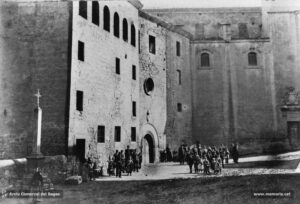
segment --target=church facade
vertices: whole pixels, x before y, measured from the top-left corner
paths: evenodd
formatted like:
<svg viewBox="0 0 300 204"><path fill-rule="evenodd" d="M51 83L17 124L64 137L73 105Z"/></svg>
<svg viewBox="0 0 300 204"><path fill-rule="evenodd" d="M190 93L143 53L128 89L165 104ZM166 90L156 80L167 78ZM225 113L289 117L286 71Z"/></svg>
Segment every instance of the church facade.
<svg viewBox="0 0 300 204"><path fill-rule="evenodd" d="M0 88L2 95L0 99L0 107L2 114L0 140L0 158L14 158L25 157L31 153L33 138L36 133L35 94L38 88L41 93L40 105L43 110L41 151L44 155L67 154L74 154L81 158L92 156L100 157L104 162L116 151L129 147L142 152L145 164L159 161L159 152L168 146L172 149L177 149L182 142L191 144L197 141L205 145L218 145L238 142L243 153L259 153L276 149L285 150L298 148L300 137L299 95L300 85L300 34L298 9L284 6L283 1L262 1L262 8L218 8L142 10L140 1L58 1L39 2L25 1L1 2L0 43Z"/></svg>
<svg viewBox="0 0 300 204"><path fill-rule="evenodd" d="M245 154L256 152L280 151L299 147L299 115L296 110L288 117L281 107L286 103L286 98L292 92L288 89L294 90L294 105L299 104L299 81L300 77L299 60L299 8L293 7L296 2L276 0L274 1L262 0L262 7L256 8L226 8L174 9L146 10L151 14L163 20L171 23L192 34L190 55L191 59L192 103L192 136L194 141L198 140L201 144L218 145L239 142L241 151Z"/></svg>

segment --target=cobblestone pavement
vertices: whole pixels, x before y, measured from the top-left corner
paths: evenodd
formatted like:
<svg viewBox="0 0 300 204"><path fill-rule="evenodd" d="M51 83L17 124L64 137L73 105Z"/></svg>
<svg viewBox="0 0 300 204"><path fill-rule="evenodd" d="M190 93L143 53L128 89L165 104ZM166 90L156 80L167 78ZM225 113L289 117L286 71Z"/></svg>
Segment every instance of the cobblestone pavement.
<svg viewBox="0 0 300 204"><path fill-rule="evenodd" d="M97 179L97 181L108 181L141 180L157 180L170 179L210 177L225 176L235 176L250 175L273 174L287 174L300 173L300 151L296 152L292 152L278 155L271 155L251 157L241 158L239 160L239 164L233 164L232 160L229 161L229 165L223 169L221 174L215 175L203 175L202 173L196 174L194 173L190 174L188 165L180 165L177 163L169 162L171 163L166 163L150 164L143 167L139 173L134 172L132 176L127 176L125 173L122 178L110 177L106 176ZM270 162L271 160L274 164L270 167L258 167L261 165L257 165L257 161L261 164L265 162ZM288 168L284 167L286 163L293 162L294 168ZM253 167L251 163L256 163ZM276 163L280 163L280 165L276 166ZM279 167L283 165L283 168ZM255 166L259 166L256 168Z"/></svg>

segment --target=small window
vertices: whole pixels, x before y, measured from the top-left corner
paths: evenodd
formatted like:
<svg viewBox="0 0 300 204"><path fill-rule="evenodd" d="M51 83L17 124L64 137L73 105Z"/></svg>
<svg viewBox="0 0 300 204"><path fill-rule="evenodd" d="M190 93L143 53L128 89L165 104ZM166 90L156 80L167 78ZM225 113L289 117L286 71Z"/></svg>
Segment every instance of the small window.
<svg viewBox="0 0 300 204"><path fill-rule="evenodd" d="M132 23L131 28L131 45L135 47L136 45L136 32L135 27Z"/></svg>
<svg viewBox="0 0 300 204"><path fill-rule="evenodd" d="M115 65L116 70L116 74L120 74L120 59L118 58L116 58Z"/></svg>
<svg viewBox="0 0 300 204"><path fill-rule="evenodd" d="M87 19L87 1L79 1L79 15L86 19Z"/></svg>
<svg viewBox="0 0 300 204"><path fill-rule="evenodd" d="M136 80L136 66L134 65L132 65L132 79L135 80Z"/></svg>
<svg viewBox="0 0 300 204"><path fill-rule="evenodd" d="M151 95L152 91L153 93L154 87L154 82L152 78L147 78L144 82L144 90L146 94L147 95Z"/></svg>
<svg viewBox="0 0 300 204"><path fill-rule="evenodd" d="M176 55L179 56L180 56L180 42L177 41L176 44Z"/></svg>
<svg viewBox="0 0 300 204"><path fill-rule="evenodd" d="M181 70L177 70L178 80L178 84L181 85Z"/></svg>
<svg viewBox="0 0 300 204"><path fill-rule="evenodd" d="M251 52L249 53L248 54L248 65L251 66L257 66L257 54L255 52Z"/></svg>
<svg viewBox="0 0 300 204"><path fill-rule="evenodd" d="M132 103L132 116L136 117L136 103L134 100Z"/></svg>
<svg viewBox="0 0 300 204"><path fill-rule="evenodd" d="M106 6L104 7L103 16L104 21L103 26L104 30L108 31L109 33L110 31L110 12L108 7Z"/></svg>
<svg viewBox="0 0 300 204"><path fill-rule="evenodd" d="M131 141L134 142L136 141L136 127L131 127Z"/></svg>
<svg viewBox="0 0 300 204"><path fill-rule="evenodd" d="M119 23L119 17L118 13L115 13L114 16L114 36L118 37L119 39L119 26L120 28Z"/></svg>
<svg viewBox="0 0 300 204"><path fill-rule="evenodd" d="M94 24L99 26L99 3L97 1L93 1L92 4L92 23L94 23Z"/></svg>
<svg viewBox="0 0 300 204"><path fill-rule="evenodd" d="M150 35L149 36L149 51L150 53L155 54L156 53L155 42L155 37Z"/></svg>
<svg viewBox="0 0 300 204"><path fill-rule="evenodd" d="M81 111L79 112L83 111L83 91L77 91L76 94L76 110Z"/></svg>
<svg viewBox="0 0 300 204"><path fill-rule="evenodd" d="M179 103L177 105L177 110L178 112L182 112L182 105L183 104Z"/></svg>
<svg viewBox="0 0 300 204"><path fill-rule="evenodd" d="M80 41L78 41L78 60L83 61L84 61L84 43Z"/></svg>
<svg viewBox="0 0 300 204"><path fill-rule="evenodd" d="M120 142L121 140L121 127L119 126L115 126L115 142Z"/></svg>
<svg viewBox="0 0 300 204"><path fill-rule="evenodd" d="M104 143L105 141L105 126L98 126L97 138L97 142L100 143Z"/></svg>
<svg viewBox="0 0 300 204"><path fill-rule="evenodd" d="M141 53L141 46L140 42L141 38L141 34L139 30L138 32L138 43L139 49L139 53Z"/></svg>
<svg viewBox="0 0 300 204"><path fill-rule="evenodd" d="M128 40L128 24L126 19L123 19L123 40L127 42Z"/></svg>
<svg viewBox="0 0 300 204"><path fill-rule="evenodd" d="M201 56L201 67L210 67L210 63L209 54L207 53L202 53Z"/></svg>

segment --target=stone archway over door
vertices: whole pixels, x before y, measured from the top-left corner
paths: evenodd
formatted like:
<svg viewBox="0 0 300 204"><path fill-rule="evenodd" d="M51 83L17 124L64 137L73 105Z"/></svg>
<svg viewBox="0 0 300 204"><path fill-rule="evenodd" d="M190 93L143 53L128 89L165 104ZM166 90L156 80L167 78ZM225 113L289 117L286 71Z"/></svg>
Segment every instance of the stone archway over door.
<svg viewBox="0 0 300 204"><path fill-rule="evenodd" d="M159 141L157 132L155 128L152 124L146 123L141 128L140 133L141 137L139 137L139 142L142 154L142 163L145 164L154 163L159 161ZM149 151L150 149L150 153Z"/></svg>
<svg viewBox="0 0 300 204"><path fill-rule="evenodd" d="M155 148L153 139L151 135L150 134L146 134L143 139L143 159L145 164L150 163L154 163L155 161Z"/></svg>

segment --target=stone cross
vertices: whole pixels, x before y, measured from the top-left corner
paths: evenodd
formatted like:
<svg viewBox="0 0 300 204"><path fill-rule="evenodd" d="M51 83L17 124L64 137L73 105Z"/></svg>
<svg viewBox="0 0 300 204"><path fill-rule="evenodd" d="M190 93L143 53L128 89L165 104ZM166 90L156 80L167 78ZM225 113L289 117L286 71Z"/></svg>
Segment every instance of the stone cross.
<svg viewBox="0 0 300 204"><path fill-rule="evenodd" d="M39 100L42 95L41 96L38 88L38 92L34 95L37 97L37 105L39 108Z"/></svg>
<svg viewBox="0 0 300 204"><path fill-rule="evenodd" d="M35 143L34 154L37 155L41 155L40 146L41 148L41 134L42 118L42 110L39 105L41 95L39 90L38 88L38 92L33 96L37 97L37 104L38 108L37 106L38 111L37 116L37 135L35 139Z"/></svg>

